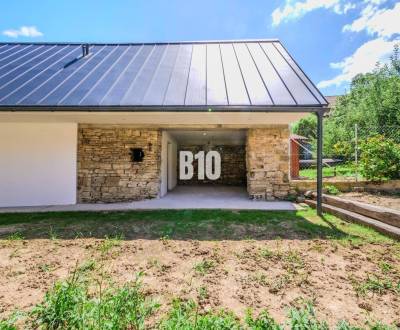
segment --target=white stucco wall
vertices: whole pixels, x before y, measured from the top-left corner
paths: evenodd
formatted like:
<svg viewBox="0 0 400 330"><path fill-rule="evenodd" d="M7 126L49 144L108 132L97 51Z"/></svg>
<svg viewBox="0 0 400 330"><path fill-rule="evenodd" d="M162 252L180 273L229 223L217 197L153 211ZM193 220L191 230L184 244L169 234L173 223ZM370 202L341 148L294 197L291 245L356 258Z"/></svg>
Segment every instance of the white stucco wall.
<svg viewBox="0 0 400 330"><path fill-rule="evenodd" d="M160 193L161 197L167 194L168 190L172 190L176 186L177 182L177 145L175 139L166 131L162 131L162 140L161 163L161 184ZM168 158L168 146L170 146L171 156L173 157Z"/></svg>
<svg viewBox="0 0 400 330"><path fill-rule="evenodd" d="M77 124L71 123L0 123L0 207L11 206L26 206L76 204L76 174L77 152Z"/></svg>

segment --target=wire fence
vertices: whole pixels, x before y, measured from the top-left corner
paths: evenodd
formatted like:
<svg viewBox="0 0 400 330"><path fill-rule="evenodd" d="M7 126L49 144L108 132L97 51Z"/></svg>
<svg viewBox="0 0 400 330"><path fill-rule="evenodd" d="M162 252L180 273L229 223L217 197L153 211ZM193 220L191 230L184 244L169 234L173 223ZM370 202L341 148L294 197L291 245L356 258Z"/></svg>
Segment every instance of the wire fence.
<svg viewBox="0 0 400 330"><path fill-rule="evenodd" d="M335 134L335 136L324 136L323 165L323 178L334 181L347 181L372 180L365 167L379 167L384 176L394 167L387 150L387 144L394 145L400 158L400 126L371 125L367 126L362 126L355 124L351 129L347 129L341 134ZM316 180L317 174L317 145L315 137L310 137L292 134L290 138L290 166L292 179ZM369 159L369 148L376 148L378 153L381 148L382 158L377 160ZM400 163L398 168L394 168L393 171L399 171L398 175L400 178Z"/></svg>

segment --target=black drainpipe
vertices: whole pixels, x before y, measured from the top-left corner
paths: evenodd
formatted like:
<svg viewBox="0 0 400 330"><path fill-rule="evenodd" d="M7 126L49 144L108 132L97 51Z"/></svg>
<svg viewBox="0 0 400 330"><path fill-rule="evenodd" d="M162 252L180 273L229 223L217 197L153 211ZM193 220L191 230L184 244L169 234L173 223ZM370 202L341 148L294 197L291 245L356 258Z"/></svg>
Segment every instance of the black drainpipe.
<svg viewBox="0 0 400 330"><path fill-rule="evenodd" d="M322 217L322 194L323 178L323 174L322 170L323 166L323 119L324 111L316 111L317 119L317 214Z"/></svg>

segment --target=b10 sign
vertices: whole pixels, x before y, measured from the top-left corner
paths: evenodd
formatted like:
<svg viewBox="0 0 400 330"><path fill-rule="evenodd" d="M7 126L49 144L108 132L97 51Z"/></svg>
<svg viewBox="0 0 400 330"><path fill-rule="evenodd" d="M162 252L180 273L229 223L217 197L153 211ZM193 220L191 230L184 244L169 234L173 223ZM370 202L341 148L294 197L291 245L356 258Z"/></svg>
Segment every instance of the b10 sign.
<svg viewBox="0 0 400 330"><path fill-rule="evenodd" d="M198 171L197 175L199 180L204 180L206 176L208 180L216 180L220 178L221 172L221 157L218 151L210 151L206 153L204 151L200 151L194 155L191 151L180 151L179 156L179 175L181 180L189 180L193 178L194 172L193 162L196 161L198 162Z"/></svg>

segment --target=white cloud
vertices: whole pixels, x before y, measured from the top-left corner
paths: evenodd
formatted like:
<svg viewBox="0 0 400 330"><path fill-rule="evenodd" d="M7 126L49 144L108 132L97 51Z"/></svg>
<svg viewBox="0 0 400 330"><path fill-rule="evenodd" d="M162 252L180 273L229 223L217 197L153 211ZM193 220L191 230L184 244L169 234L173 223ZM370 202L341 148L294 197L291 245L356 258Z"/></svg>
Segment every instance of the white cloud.
<svg viewBox="0 0 400 330"><path fill-rule="evenodd" d="M18 29L13 29L5 30L1 33L6 36L14 38L23 37L39 37L43 36L43 33L38 30L35 26L22 26Z"/></svg>
<svg viewBox="0 0 400 330"><path fill-rule="evenodd" d="M388 6L381 6L388 0L361 0L357 1L339 0L285 0L285 5L274 10L272 14L272 25L276 26L284 22L297 19L312 11L319 9L329 10L337 14L346 14L349 10L356 9L358 13L357 18L342 28L343 32L353 32L357 33L364 32L375 38L364 43L351 55L346 57L340 61L335 63L330 63L330 67L339 73L331 79L321 81L318 85L319 88L326 88L332 86L339 86L352 80L357 74L362 73L371 72L374 68L377 62L383 63L387 62L393 51L394 44L400 44L400 2L398 2L391 8Z"/></svg>
<svg viewBox="0 0 400 330"><path fill-rule="evenodd" d="M393 51L394 44L399 44L400 40L395 40L389 41L382 37L380 37L369 41L360 46L351 56L345 58L340 62L330 64L330 67L341 71L338 75L331 79L322 81L318 84L318 88L326 88L332 86L338 86L344 83L350 82L353 77L360 73L365 73L370 72L374 69L377 62L383 63L388 61Z"/></svg>
<svg viewBox="0 0 400 330"><path fill-rule="evenodd" d="M290 0L286 0L286 5L282 8L280 7L275 9L272 14L272 25L276 26L283 22L285 22L299 18L303 16L309 12L322 8L331 10L338 14L346 14L349 10L353 9L357 6L350 2L343 2L343 0L310 0L300 1L294 2Z"/></svg>
<svg viewBox="0 0 400 330"><path fill-rule="evenodd" d="M363 9L359 18L355 20L350 24L348 24L343 27L343 31L360 32L365 30L368 34L372 35L376 35L381 37L385 37L389 38L396 34L400 34L400 3L397 3L392 9L388 8L380 9L379 10L377 6L369 4Z"/></svg>

